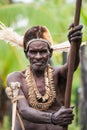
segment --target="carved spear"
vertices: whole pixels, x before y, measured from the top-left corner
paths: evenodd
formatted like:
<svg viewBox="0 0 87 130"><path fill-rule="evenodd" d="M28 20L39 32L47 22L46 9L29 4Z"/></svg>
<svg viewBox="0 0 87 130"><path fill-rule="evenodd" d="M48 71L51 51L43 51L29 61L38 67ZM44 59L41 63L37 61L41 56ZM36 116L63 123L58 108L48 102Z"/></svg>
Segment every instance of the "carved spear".
<svg viewBox="0 0 87 130"><path fill-rule="evenodd" d="M65 100L65 106L66 108L70 107L71 93L72 85L73 75L75 62L76 50L76 43L72 42L71 45L71 49L69 57L68 70L67 78L68 76L67 81L66 87ZM81 8L82 0L76 0L76 6L75 13L74 22L74 26L77 26L79 24L80 16L80 12ZM63 128L63 130L67 130L69 128L67 126Z"/></svg>

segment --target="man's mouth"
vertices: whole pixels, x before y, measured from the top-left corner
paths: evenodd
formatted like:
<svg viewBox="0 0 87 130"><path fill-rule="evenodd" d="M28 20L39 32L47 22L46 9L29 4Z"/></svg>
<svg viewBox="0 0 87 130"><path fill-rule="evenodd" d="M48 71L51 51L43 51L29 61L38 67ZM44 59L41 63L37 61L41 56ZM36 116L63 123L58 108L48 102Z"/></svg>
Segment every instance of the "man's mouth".
<svg viewBox="0 0 87 130"><path fill-rule="evenodd" d="M44 64L41 62L36 62L35 65L40 66Z"/></svg>

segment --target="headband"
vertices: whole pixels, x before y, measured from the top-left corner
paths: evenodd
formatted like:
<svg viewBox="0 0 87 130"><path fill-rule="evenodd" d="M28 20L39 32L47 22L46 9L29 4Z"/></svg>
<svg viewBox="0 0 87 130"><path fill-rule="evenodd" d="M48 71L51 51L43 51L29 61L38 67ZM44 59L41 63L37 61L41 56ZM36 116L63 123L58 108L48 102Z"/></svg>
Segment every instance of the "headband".
<svg viewBox="0 0 87 130"><path fill-rule="evenodd" d="M46 40L41 38L36 38L38 39L33 39L28 42L26 48L27 49L29 45L33 42L40 41L48 44L49 47L51 47L51 46L50 42Z"/></svg>

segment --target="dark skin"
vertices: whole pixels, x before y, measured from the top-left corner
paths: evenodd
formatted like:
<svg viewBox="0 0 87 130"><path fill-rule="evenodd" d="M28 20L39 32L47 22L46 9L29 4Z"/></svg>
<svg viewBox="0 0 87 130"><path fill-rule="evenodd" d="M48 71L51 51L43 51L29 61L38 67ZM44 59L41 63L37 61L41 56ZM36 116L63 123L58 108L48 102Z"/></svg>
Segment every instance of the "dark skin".
<svg viewBox="0 0 87 130"><path fill-rule="evenodd" d="M28 93L27 86L25 80L25 70L21 72L14 72L7 77L7 83L9 87L10 82L19 82L21 86L21 87L19 90L19 95L24 95L25 98L18 100L18 104L17 107L23 121L25 128L25 130L35 129L36 130L62 130L62 128L63 126L71 124L74 117L73 113L73 109L72 107L65 109L67 108L61 107L64 106L64 99L66 84L67 78L68 64L68 60L67 63L64 65L60 67L56 67L52 69L54 70L53 73L54 84L56 91L56 99L55 101L48 110L44 111L40 111L33 108L29 105L28 96L27 91ZM29 46L27 53L25 54L28 59L30 62L30 66L34 75L37 87L40 93L43 94L45 93L44 72L44 71L48 62L52 55L53 50L51 49L53 48L49 48L47 43L39 41L33 41ZM72 31L72 29L69 33L68 37L70 42L75 41L77 44L77 49L75 63L74 70L76 70L78 66L79 62L79 48L81 43L82 35L81 31L82 27L83 26L79 25ZM22 130L16 117L16 121L15 130ZM54 111L53 118L56 125L53 124L51 119L52 115L52 114Z"/></svg>

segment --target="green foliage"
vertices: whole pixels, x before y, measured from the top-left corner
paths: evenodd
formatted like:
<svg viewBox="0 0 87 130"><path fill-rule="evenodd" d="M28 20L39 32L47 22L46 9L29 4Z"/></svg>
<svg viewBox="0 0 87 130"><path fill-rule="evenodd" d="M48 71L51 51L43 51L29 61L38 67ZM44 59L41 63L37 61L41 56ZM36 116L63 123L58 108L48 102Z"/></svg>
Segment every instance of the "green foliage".
<svg viewBox="0 0 87 130"><path fill-rule="evenodd" d="M9 3L9 1L7 0L0 0L0 6L3 5L5 5Z"/></svg>
<svg viewBox="0 0 87 130"><path fill-rule="evenodd" d="M5 115L4 120L3 128L0 128L0 130L10 130L10 122L8 121L10 121L8 116L6 116Z"/></svg>
<svg viewBox="0 0 87 130"><path fill-rule="evenodd" d="M81 16L82 20L81 18L83 26L84 27L83 30L83 41L87 41L87 17L85 9L86 11L87 9L87 4L84 4L82 9Z"/></svg>

